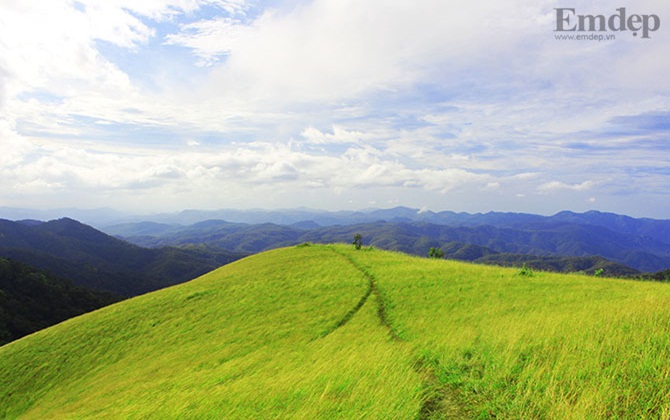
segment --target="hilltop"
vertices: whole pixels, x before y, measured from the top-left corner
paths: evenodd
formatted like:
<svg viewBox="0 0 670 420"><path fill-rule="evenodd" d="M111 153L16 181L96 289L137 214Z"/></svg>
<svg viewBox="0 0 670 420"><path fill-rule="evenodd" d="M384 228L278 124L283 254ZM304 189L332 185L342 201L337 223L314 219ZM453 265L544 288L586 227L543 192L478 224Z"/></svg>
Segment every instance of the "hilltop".
<svg viewBox="0 0 670 420"><path fill-rule="evenodd" d="M663 417L670 412L665 383L670 371L666 361L670 346L670 288L666 284L537 272L421 258L368 248L356 251L348 245L303 245L261 253L227 265L187 283L139 296L73 319L0 347L0 417L45 418L350 418L365 415L371 418L616 418Z"/></svg>

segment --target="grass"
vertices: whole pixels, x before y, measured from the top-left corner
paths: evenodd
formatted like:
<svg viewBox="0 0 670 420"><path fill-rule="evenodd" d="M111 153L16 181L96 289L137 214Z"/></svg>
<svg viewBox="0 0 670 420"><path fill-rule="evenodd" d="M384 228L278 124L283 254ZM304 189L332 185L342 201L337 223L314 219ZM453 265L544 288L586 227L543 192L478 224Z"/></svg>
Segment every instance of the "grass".
<svg viewBox="0 0 670 420"><path fill-rule="evenodd" d="M670 285L538 272L530 276L519 275L518 270L415 257L378 250L356 250L350 245L305 245L272 251L232 263L189 283L141 296L62 323L0 348L0 418L344 418L670 418Z"/></svg>

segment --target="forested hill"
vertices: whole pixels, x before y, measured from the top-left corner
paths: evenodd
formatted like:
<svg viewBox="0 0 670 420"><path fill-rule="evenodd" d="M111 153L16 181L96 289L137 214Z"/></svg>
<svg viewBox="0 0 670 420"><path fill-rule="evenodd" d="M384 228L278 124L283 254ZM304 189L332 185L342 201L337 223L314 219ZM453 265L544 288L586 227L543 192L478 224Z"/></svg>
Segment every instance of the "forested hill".
<svg viewBox="0 0 670 420"><path fill-rule="evenodd" d="M202 247L189 249L169 247L147 249L108 235L80 222L67 218L46 222L0 220L0 257L10 258L50 272L59 277L68 279L76 284L125 296L137 295L189 280L245 255L221 250L212 251Z"/></svg>
<svg viewBox="0 0 670 420"><path fill-rule="evenodd" d="M73 317L120 300L120 296L75 286L70 282L16 261L0 258L0 346L21 337Z"/></svg>

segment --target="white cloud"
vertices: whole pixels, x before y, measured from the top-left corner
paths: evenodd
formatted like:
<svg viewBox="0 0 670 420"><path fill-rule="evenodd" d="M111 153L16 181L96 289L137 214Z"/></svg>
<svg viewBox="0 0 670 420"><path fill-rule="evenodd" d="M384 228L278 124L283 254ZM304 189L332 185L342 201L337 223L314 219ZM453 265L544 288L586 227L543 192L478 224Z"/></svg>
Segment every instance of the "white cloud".
<svg viewBox="0 0 670 420"><path fill-rule="evenodd" d="M359 131L351 130L347 130L340 126L336 125L332 127L332 133L325 133L313 127L309 127L303 130L300 135L309 143L318 144L338 144L357 143L363 140L370 139L372 136Z"/></svg>
<svg viewBox="0 0 670 420"><path fill-rule="evenodd" d="M528 2L478 0L460 5L438 0L403 2L323 0L262 3L239 0L116 0L48 1L2 1L0 12L0 175L7 186L1 197L6 201L58 192L63 197L99 195L101 202L123 196L129 205L170 204L167 196L184 203L226 203L222 197L238 197L238 203L266 200L279 204L302 199L301 188L313 202L346 203L357 190L379 202L417 202L437 208L446 196L459 196L457 203L492 204L521 193L529 206L587 191L602 203L624 203L614 196L635 190L654 195L668 192L663 127L639 130L633 117L644 114L667 115L670 109L670 59L663 53L670 31L662 29L644 42L618 32L616 43L574 43L553 40L553 1ZM647 0L626 7L663 16L670 14L670 5ZM614 12L610 3L577 1L571 7L602 13ZM138 190L148 198L134 202L129 197Z"/></svg>
<svg viewBox="0 0 670 420"><path fill-rule="evenodd" d="M596 186L595 182L589 180L578 184L568 184L563 182L557 181L553 181L542 184L538 186L538 190L543 191L561 190L584 191L590 190Z"/></svg>
<svg viewBox="0 0 670 420"><path fill-rule="evenodd" d="M286 13L267 11L250 25L243 26L230 20L218 19L183 28L187 31L172 38L194 48L196 54L212 57L227 53L227 58L211 81L222 91L240 93L259 99L282 103L297 101L332 101L354 97L366 92L384 92L405 88L426 77L447 78L447 83L456 84L463 70L479 63L493 63L490 55L507 49L525 34L532 36L540 30L537 23L525 18L541 9L541 5L530 7L515 1L503 5L491 2L476 2L456 7L446 2L425 0L410 3L368 2L336 0L315 0ZM221 34L212 41L212 34Z"/></svg>
<svg viewBox="0 0 670 420"><path fill-rule="evenodd" d="M357 189L369 189L382 190L386 188L425 189L442 194L457 188L472 186L484 187L491 177L475 175L459 169L441 170L411 169L397 162L386 160L378 150L354 148L339 156L330 156L305 153L284 145L257 142L246 146L239 145L227 149L194 151L190 149L175 155L150 149L111 153L106 153L102 150L89 150L84 147L40 146L34 159L17 166L10 172L2 173L10 188L3 190L3 195L22 194L29 196L41 195L44 200L62 200L64 191L77 191L92 198L114 193L120 197L135 195L155 196L168 193L173 202L204 206L213 203L223 205L228 201L244 202L251 193L252 198L269 188L276 191L318 191L319 195L347 194ZM225 196L210 193L223 188L229 191Z"/></svg>
<svg viewBox="0 0 670 420"><path fill-rule="evenodd" d="M177 45L193 49L195 54L199 59L196 64L199 66L211 66L215 64L220 60L222 56L229 54L235 47L236 43L244 36L248 36L250 29L238 20L227 17L220 17L215 19L200 21L188 24L182 25L180 29L180 33L170 34L166 37L165 45Z"/></svg>
<svg viewBox="0 0 670 420"><path fill-rule="evenodd" d="M35 146L25 139L18 135L6 120L0 119L0 170L4 169L6 171L19 165L23 162L24 157L28 155L35 150ZM9 184L3 184L6 186Z"/></svg>

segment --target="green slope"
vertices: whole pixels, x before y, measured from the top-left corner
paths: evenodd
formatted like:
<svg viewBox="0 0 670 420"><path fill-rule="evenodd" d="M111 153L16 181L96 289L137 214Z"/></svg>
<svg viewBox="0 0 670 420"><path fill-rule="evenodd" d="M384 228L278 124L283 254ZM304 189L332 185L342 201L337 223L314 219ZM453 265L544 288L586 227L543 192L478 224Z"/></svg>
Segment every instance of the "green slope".
<svg viewBox="0 0 670 420"><path fill-rule="evenodd" d="M611 418L667 417L670 413L670 364L670 289L668 285L544 273L521 277L517 270L419 258L377 250L355 251L352 247L309 245L271 251L232 263L189 283L134 298L70 320L0 348L0 417L7 418L412 418Z"/></svg>

